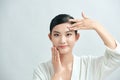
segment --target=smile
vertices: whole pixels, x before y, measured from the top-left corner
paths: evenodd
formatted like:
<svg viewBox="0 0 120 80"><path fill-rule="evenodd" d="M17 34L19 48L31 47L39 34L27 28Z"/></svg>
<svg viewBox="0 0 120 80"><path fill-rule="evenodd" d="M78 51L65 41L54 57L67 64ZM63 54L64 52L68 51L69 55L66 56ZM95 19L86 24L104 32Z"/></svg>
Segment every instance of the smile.
<svg viewBox="0 0 120 80"><path fill-rule="evenodd" d="M62 45L64 46L59 46L59 48L63 48L62 49L67 47L67 45Z"/></svg>

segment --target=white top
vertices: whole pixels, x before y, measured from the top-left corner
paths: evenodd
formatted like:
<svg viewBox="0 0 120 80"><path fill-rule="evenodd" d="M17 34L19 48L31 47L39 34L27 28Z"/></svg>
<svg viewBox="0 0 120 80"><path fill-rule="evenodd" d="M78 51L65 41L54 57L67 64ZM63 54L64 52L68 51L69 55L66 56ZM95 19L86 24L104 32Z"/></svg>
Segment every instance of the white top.
<svg viewBox="0 0 120 80"><path fill-rule="evenodd" d="M117 47L113 50L107 47L106 48L105 55L100 57L86 56L79 57L75 56L74 55L73 68L72 73L71 80L104 80L105 78L106 77L116 69L119 67L120 67L120 45L117 41L116 44L117 42ZM47 61L49 62L39 64L37 69L34 71L33 76L33 80L51 80L51 78L54 72L53 69L52 63L51 61Z"/></svg>

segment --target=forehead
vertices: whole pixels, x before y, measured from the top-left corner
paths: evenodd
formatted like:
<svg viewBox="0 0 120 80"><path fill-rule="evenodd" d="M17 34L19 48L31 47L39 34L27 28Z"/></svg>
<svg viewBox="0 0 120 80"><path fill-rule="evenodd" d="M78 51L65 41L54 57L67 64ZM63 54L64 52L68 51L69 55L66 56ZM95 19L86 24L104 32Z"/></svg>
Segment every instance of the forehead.
<svg viewBox="0 0 120 80"><path fill-rule="evenodd" d="M64 23L57 25L53 28L53 32L56 31L62 32L65 31L69 31L68 27L71 27L71 24L69 23Z"/></svg>

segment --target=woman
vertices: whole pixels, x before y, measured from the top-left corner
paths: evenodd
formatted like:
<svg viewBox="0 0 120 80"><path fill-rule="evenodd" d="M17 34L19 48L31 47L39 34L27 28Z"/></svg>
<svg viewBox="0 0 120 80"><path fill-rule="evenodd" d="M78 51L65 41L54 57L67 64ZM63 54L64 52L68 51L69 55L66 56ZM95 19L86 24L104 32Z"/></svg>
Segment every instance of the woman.
<svg viewBox="0 0 120 80"><path fill-rule="evenodd" d="M90 19L87 17L82 12L82 15L83 19L73 19L70 15L64 14L57 15L56 17L52 19L50 26L50 34L48 34L49 37L53 45L52 49L51 47L52 56L52 60L44 63L41 63L35 71L33 75L33 80L101 80L105 79L106 76L112 72L117 68L120 66L120 47L118 42L102 27L102 25L95 21ZM74 45L79 38L81 34L77 33L77 30L95 30L99 36L100 36L106 47L105 55L100 57L94 57L90 56L78 57L72 54L72 52Z"/></svg>

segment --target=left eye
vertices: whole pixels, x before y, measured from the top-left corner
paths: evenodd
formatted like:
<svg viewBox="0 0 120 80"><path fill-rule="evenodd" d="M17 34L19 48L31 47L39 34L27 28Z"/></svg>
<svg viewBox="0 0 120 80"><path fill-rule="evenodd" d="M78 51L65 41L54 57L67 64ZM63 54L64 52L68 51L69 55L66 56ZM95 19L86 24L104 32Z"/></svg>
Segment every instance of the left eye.
<svg viewBox="0 0 120 80"><path fill-rule="evenodd" d="M67 36L71 36L73 34L68 33L70 34L65 35Z"/></svg>

